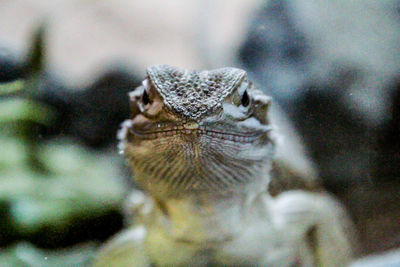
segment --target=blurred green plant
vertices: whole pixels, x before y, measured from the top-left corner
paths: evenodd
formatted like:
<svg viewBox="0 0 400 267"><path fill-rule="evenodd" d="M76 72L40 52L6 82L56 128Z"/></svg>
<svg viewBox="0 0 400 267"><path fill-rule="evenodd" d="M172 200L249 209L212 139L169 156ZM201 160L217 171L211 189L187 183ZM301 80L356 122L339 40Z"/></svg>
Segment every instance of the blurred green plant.
<svg viewBox="0 0 400 267"><path fill-rule="evenodd" d="M52 141L42 142L35 132L35 125L50 125L56 116L52 109L40 103L33 101L29 96L34 84L31 82L18 81L0 85L0 245L20 240L22 242L11 248L0 249L0 266L84 266L94 249L93 244L62 251L41 251L23 240L30 240L33 235L41 235L41 239L50 238L53 245L55 240L80 220L98 216L117 209L126 192L127 187L119 172L118 166L120 159L109 152L91 151L72 141L58 138ZM46 239L41 241L46 244Z"/></svg>
<svg viewBox="0 0 400 267"><path fill-rule="evenodd" d="M19 121L29 121L38 123L46 125L50 124L54 118L54 115L51 111L51 109L28 99L14 98L12 99L2 99L0 102L0 123L12 122Z"/></svg>
<svg viewBox="0 0 400 267"><path fill-rule="evenodd" d="M71 249L55 250L40 250L28 243L21 243L11 247L0 251L1 267L24 267L29 266L34 267L75 266L89 266L88 260L94 251L94 246L89 244L85 245L77 246Z"/></svg>
<svg viewBox="0 0 400 267"><path fill-rule="evenodd" d="M12 82L0 84L0 95L4 95L13 93L22 91L22 90L24 86L24 82L22 80L18 80Z"/></svg>

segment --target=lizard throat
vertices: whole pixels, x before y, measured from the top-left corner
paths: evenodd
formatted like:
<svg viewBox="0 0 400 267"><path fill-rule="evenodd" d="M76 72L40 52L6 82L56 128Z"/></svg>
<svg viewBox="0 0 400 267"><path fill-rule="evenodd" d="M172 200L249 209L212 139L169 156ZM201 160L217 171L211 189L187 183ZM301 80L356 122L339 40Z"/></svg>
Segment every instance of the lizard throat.
<svg viewBox="0 0 400 267"><path fill-rule="evenodd" d="M246 133L223 132L215 129L198 127L194 129L168 127L158 127L154 128L154 124L150 125L143 131L139 131L140 127L134 127L129 119L122 126L119 136L121 141L120 148L127 158L136 181L144 190L160 197L182 197L199 194L221 195L228 196L234 194L241 194L247 191L256 191L265 188L269 180L268 174L274 152L274 142L270 139L269 131Z"/></svg>
<svg viewBox="0 0 400 267"><path fill-rule="evenodd" d="M125 153L128 158L135 179L145 190L161 197L181 197L198 194L227 195L236 194L242 192L256 190L253 188L265 188L269 179L268 172L272 155L272 150L265 146L254 147L252 143L239 143L203 135L193 139L174 136L167 138L161 138L146 140L136 143L128 142Z"/></svg>

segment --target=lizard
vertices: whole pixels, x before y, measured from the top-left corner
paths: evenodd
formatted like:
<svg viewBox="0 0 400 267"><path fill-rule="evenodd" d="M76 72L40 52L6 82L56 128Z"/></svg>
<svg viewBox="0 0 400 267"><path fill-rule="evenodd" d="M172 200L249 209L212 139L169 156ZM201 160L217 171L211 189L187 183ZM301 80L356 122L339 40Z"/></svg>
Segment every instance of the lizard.
<svg viewBox="0 0 400 267"><path fill-rule="evenodd" d="M289 190L273 195L268 191L277 145L275 130L270 118L271 99L252 82L244 70L230 67L201 71L188 70L166 65L157 65L147 68L147 76L141 85L129 94L131 110L130 118L123 122L119 135L121 152L125 155L139 189L134 190L127 203L128 227L101 247L94 261L94 266L306 266L346 266L352 257L352 246L346 230L348 225L345 211L335 199L323 191L301 190Z"/></svg>

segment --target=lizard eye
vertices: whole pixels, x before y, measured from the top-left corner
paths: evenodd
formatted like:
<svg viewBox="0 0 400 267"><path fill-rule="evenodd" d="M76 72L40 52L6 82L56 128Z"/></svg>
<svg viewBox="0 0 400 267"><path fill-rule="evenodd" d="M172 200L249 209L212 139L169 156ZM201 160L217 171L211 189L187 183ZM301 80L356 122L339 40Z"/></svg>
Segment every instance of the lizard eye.
<svg viewBox="0 0 400 267"><path fill-rule="evenodd" d="M152 101L148 92L149 92L150 88L151 87L148 79L145 79L142 83L142 84L144 88L142 96L142 104L145 106L152 103Z"/></svg>
<svg viewBox="0 0 400 267"><path fill-rule="evenodd" d="M146 105L150 103L150 98L147 92L146 91L146 90L143 91L142 100L143 104Z"/></svg>
<svg viewBox="0 0 400 267"><path fill-rule="evenodd" d="M241 101L242 106L246 107L250 104L250 100L249 95L248 96L247 90L245 90L242 96Z"/></svg>

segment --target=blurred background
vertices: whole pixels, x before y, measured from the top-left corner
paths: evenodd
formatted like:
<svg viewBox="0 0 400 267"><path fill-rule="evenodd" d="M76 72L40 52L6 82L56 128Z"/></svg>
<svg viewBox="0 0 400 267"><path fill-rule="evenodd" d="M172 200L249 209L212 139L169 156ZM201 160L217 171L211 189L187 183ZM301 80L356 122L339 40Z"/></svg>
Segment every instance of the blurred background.
<svg viewBox="0 0 400 267"><path fill-rule="evenodd" d="M242 67L274 99L294 125L326 188L340 199L348 209L358 231L361 256L381 254L371 266L388 266L381 263L395 257L399 264L400 227L400 0L213 0L138 1L118 0L0 0L0 266L86 266L98 245L122 228L121 204L133 183L122 156L118 155L116 133L121 122L128 117L129 110L127 93L135 88L144 78L146 66L157 64L169 64L191 69L206 69L227 66ZM368 266L365 261L356 266Z"/></svg>

